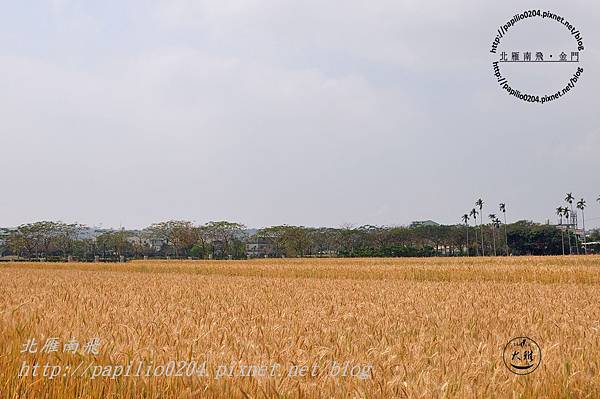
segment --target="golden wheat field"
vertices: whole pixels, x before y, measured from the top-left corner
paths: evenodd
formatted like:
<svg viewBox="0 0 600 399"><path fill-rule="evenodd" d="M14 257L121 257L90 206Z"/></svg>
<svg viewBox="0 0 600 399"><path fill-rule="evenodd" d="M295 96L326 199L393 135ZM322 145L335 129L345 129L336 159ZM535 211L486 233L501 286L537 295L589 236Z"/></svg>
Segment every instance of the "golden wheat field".
<svg viewBox="0 0 600 399"><path fill-rule="evenodd" d="M238 398L286 397L465 398L559 398L600 397L600 257L554 257L390 259L290 259L243 261L137 261L124 264L42 263L0 263L0 398ZM538 343L542 353L541 365L529 375L515 375L503 364L503 349L513 337L528 336ZM89 345L97 337L100 345Z"/></svg>

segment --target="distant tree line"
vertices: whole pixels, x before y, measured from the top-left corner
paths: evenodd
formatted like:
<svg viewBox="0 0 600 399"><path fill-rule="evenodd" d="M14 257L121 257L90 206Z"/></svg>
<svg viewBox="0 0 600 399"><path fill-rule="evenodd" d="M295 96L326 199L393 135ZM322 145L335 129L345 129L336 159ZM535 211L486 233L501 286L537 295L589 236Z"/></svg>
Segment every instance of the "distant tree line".
<svg viewBox="0 0 600 399"><path fill-rule="evenodd" d="M485 254L496 256L503 251L504 255L515 254L529 254L536 255L541 254L587 254L589 250L593 252L598 250L598 231L587 232L585 222L585 210L587 206L587 201L583 198L576 202L572 192L565 195L564 200L568 206L556 208L556 214L559 218L558 226L553 226L555 230L544 229L534 223L523 221L517 223L511 229L511 236L509 236L509 226L506 221L507 205L502 202L497 206L502 215L502 220L493 213L488 214L490 225L484 225L484 201L480 198L476 200L473 208L460 217L466 229L466 249L467 255L471 254L471 242L469 238L470 220L473 219L475 225L473 231L475 238L475 254L485 256ZM556 248L557 244L556 230L560 231L560 252L558 253ZM491 227L492 246L489 245L490 229L484 226ZM580 230L578 214L581 213L582 227ZM497 230L503 227L504 236ZM600 204L600 196L595 200ZM488 237L487 246L484 237Z"/></svg>
<svg viewBox="0 0 600 399"><path fill-rule="evenodd" d="M162 257L185 258L189 257L202 258L245 258L245 243L244 226L238 223L224 221L210 222L201 226L196 226L190 221L171 220L153 224L142 230L95 230L80 224L67 224L60 222L45 221L25 224L13 229L4 229L0 233L0 256L14 256L27 259L37 259L56 260L72 258L82 260L92 260L97 259L108 260L117 259L123 256L127 258Z"/></svg>
<svg viewBox="0 0 600 399"><path fill-rule="evenodd" d="M203 259L242 259L252 257L406 257L502 255L559 255L564 253L565 234L574 234L552 225L523 221L507 224L492 215L490 224L479 223L476 227L470 227L468 223L456 225L422 225L394 227L365 225L360 227L318 228L285 225L268 227L255 231L247 230L243 224L226 221L214 221L199 226L189 221L173 220L153 224L142 230L111 230L97 231L80 224L45 221L21 225L13 229L4 229L0 234L0 257L7 259L32 259L57 260L74 259L83 261L154 258ZM600 234L598 230L588 232L588 241L600 241ZM588 250L592 252L600 250L600 246L589 246Z"/></svg>

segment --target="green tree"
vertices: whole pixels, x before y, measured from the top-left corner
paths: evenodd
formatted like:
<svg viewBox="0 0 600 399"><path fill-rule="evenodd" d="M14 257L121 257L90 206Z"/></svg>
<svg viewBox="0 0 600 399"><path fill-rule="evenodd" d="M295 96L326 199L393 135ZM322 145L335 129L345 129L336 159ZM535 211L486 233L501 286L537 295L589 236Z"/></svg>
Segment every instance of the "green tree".
<svg viewBox="0 0 600 399"><path fill-rule="evenodd" d="M561 248L561 242L559 229L554 226L537 224L529 221L520 221L508 226L508 235L512 252L517 255L556 255L560 254Z"/></svg>
<svg viewBox="0 0 600 399"><path fill-rule="evenodd" d="M259 238L267 239L271 243L273 252L276 257L280 257L285 255L286 241L286 231L291 226L285 225L281 225L277 226L272 226L265 228L259 230L256 234Z"/></svg>
<svg viewBox="0 0 600 399"><path fill-rule="evenodd" d="M60 249L64 240L64 236L80 226L76 224L66 224L61 222L41 221L18 226L17 229L9 233L7 237L7 241L13 252L19 255L25 255L29 258L43 256L49 256L55 247Z"/></svg>
<svg viewBox="0 0 600 399"><path fill-rule="evenodd" d="M470 213L470 216L474 219L475 225L475 233L476 251L476 255L479 255L478 245L477 230L477 216L479 212L475 209L477 208L473 208Z"/></svg>
<svg viewBox="0 0 600 399"><path fill-rule="evenodd" d="M96 238L97 245L102 249L104 259L109 254L117 257L122 256L126 256L131 249L131 244L129 240L130 232L126 231L122 229L122 230L104 232Z"/></svg>
<svg viewBox="0 0 600 399"><path fill-rule="evenodd" d="M468 225L469 219L469 215L465 213L462 217L462 219L466 227L466 242L467 256L469 256L469 223Z"/></svg>
<svg viewBox="0 0 600 399"><path fill-rule="evenodd" d="M564 211L562 207L557 207L556 209L556 213L559 217L559 224L561 227L561 235L562 249L562 253L563 257L565 255L564 238L564 231L562 227L562 226Z"/></svg>
<svg viewBox="0 0 600 399"><path fill-rule="evenodd" d="M169 254L169 249L172 249L175 257L185 256L188 252L198 241L198 230L194 227L192 222L181 220L169 220L153 224L146 229L149 236L153 239L163 241L165 248L165 255Z"/></svg>
<svg viewBox="0 0 600 399"><path fill-rule="evenodd" d="M239 223L224 221L211 221L203 226L203 232L211 244L213 256L217 258L226 257L239 258L244 257L244 252L242 243L244 225Z"/></svg>
<svg viewBox="0 0 600 399"><path fill-rule="evenodd" d="M504 203L500 203L499 206L500 211L503 213L504 222L505 250L505 255L508 256L509 254L508 240L507 233L507 227L506 208L506 204Z"/></svg>
<svg viewBox="0 0 600 399"><path fill-rule="evenodd" d="M572 252L571 238L570 227L570 221L569 223L570 213L569 208L565 207L564 206L562 210L563 216L567 221L566 226L566 230L568 241L569 249L569 253L571 256Z"/></svg>
<svg viewBox="0 0 600 399"><path fill-rule="evenodd" d="M497 256L496 247L495 227L496 226L492 226L493 247L494 255L495 256ZM492 223L493 224L494 224L497 218L495 214L489 214L488 218L489 217Z"/></svg>
<svg viewBox="0 0 600 399"><path fill-rule="evenodd" d="M577 203L577 208L581 210L582 214L582 222L583 232L584 248L584 252L587 256L586 234L585 223L585 217L584 210L586 206L586 202L582 197Z"/></svg>
<svg viewBox="0 0 600 399"><path fill-rule="evenodd" d="M482 211L484 203L482 199L480 198L476 201L475 205L479 208L479 212L481 220L480 225L480 231L482 247L482 256L485 256L485 245L484 241L483 220L483 211Z"/></svg>
<svg viewBox="0 0 600 399"><path fill-rule="evenodd" d="M575 215L573 208L573 204L574 198L572 194L573 193L567 193L565 199L566 202L569 203L570 207L570 213L571 215ZM579 247L578 243L577 234L575 234L574 235L576 250L577 254L579 254ZM572 253L570 237L570 232L569 234L569 243L570 253ZM576 225L574 225L573 228L575 232L576 233Z"/></svg>
<svg viewBox="0 0 600 399"><path fill-rule="evenodd" d="M57 245L59 249L62 253L64 257L69 257L67 256L72 255L74 243L78 241L82 230L86 227L76 223L69 224L63 223L59 223L56 225L57 233L56 237L57 241Z"/></svg>

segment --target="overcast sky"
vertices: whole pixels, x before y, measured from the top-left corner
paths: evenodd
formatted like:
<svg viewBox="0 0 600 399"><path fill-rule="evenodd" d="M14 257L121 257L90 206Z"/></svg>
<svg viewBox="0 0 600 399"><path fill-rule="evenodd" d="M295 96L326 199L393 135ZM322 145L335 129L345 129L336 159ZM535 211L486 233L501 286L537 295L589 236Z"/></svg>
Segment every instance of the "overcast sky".
<svg viewBox="0 0 600 399"><path fill-rule="evenodd" d="M87 1L56 0L4 2L0 19L0 225L11 226L37 220L59 220L111 227L141 227L164 219L188 219L198 223L226 219L257 227L278 224L329 226L371 224L397 225L423 219L454 224L480 196L489 206L484 213L497 212L497 203L506 201L509 220L555 221L554 211L568 191L588 200L587 223L600 226L600 184L599 39L600 2L594 1L402 1L231 0ZM571 20L583 34L585 49L582 55L584 73L572 92L551 104L528 104L506 94L492 76L490 47L499 26L519 11L542 6ZM513 46L533 45L559 49L573 38L557 24L524 21L513 27ZM563 65L522 65L530 72L513 71L515 81L550 95L568 82L572 68L558 76L547 69Z"/></svg>

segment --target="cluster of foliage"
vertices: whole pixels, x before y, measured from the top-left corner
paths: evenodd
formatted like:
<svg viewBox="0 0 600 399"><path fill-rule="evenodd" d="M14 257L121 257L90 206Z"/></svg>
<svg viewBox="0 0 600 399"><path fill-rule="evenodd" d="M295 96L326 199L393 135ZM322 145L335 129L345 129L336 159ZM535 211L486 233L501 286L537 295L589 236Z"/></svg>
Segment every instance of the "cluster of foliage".
<svg viewBox="0 0 600 399"><path fill-rule="evenodd" d="M358 227L328 228L316 228L284 225L267 227L250 234L241 223L216 221L197 226L188 221L171 220L153 224L141 231L108 230L95 234L89 234L89 229L84 225L45 221L22 225L14 229L5 230L0 238L0 256L5 255L27 259L59 260L71 257L81 260L155 257L160 258L237 259L258 255L247 251L246 244L261 242L265 251L259 256L278 257L415 257L438 256L512 255L562 255L566 238L565 232L554 226L521 221L503 226L493 223L471 227L467 225L456 225L393 227L367 225ZM600 233L594 230L589 236L591 241L598 241ZM478 238L482 233L491 238L482 243ZM499 229L506 227L505 234L500 234Z"/></svg>
<svg viewBox="0 0 600 399"><path fill-rule="evenodd" d="M4 229L0 234L0 255L12 255L19 258L52 260L65 259L71 257L81 260L103 259L155 257L240 258L245 257L243 225L226 221L210 222L201 226L195 226L192 222L172 220L154 224L140 231L118 230L106 230L97 234L89 234L89 228L83 225L44 221L21 225L14 229Z"/></svg>
<svg viewBox="0 0 600 399"><path fill-rule="evenodd" d="M3 231L1 236L2 240L2 248L0 252L10 252L14 254L27 256L28 258L44 256L63 256L65 257L86 245L85 240L79 240L79 233L84 226L77 224L69 224L58 222L43 221L22 225L14 230Z"/></svg>
<svg viewBox="0 0 600 399"><path fill-rule="evenodd" d="M355 228L309 228L293 226L282 226L270 227L259 231L257 235L268 238L273 244L273 255L294 257L311 256L369 257L415 257L438 256L473 256L485 253L489 255L558 255L563 253L563 244L566 239L565 233L555 226L527 221L521 221L506 225L506 234L501 234L501 224L492 223L475 227L464 225L418 226L410 227L381 227L368 225ZM491 239L482 244L478 237L482 232ZM599 233L592 232L591 238ZM467 240L467 230L471 231Z"/></svg>

